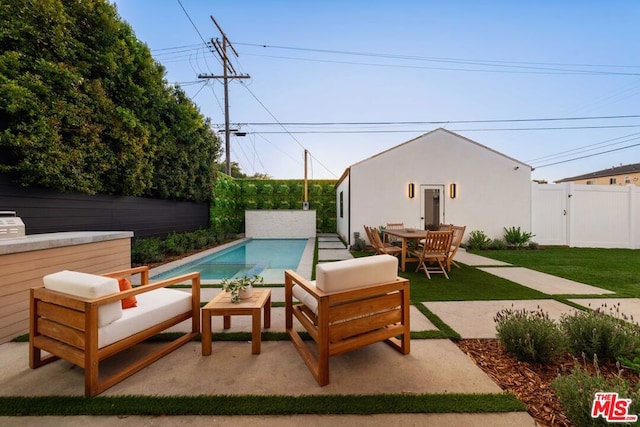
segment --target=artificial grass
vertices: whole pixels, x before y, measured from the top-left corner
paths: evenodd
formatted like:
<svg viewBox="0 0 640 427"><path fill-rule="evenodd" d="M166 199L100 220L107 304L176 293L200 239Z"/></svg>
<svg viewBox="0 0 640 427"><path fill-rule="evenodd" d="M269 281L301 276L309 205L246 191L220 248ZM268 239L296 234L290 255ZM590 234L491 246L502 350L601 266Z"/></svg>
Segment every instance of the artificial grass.
<svg viewBox="0 0 640 427"><path fill-rule="evenodd" d="M617 297L640 297L640 250L622 249L581 248L548 247L535 250L499 250L473 251L474 254L506 262L516 266L520 266L613 291L617 293Z"/></svg>
<svg viewBox="0 0 640 427"><path fill-rule="evenodd" d="M485 300L515 300L538 299L550 299L549 295L482 271L476 268L461 264L461 269L453 267L447 280L443 275L433 275L430 280L423 271L414 272L415 264L409 263L406 272L401 272L400 276L410 279L411 293L411 299L416 305L420 302L429 301L462 301Z"/></svg>
<svg viewBox="0 0 640 427"><path fill-rule="evenodd" d="M511 393L497 393L495 394L393 394L359 395L313 395L293 396L269 395L213 396L209 395L187 396L114 396L89 398L72 396L8 397L0 397L0 416L25 416L128 415L167 416L196 415L282 415L305 414L346 414L363 415L393 413L478 413L526 411L526 406Z"/></svg>

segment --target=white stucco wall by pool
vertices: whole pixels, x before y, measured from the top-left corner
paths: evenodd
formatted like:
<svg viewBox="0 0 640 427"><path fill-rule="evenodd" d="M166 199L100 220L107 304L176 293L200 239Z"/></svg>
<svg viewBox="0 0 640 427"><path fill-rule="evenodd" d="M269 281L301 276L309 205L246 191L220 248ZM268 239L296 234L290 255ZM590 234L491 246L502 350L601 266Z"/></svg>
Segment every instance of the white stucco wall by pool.
<svg viewBox="0 0 640 427"><path fill-rule="evenodd" d="M245 235L249 238L308 238L315 237L316 233L316 210L247 210L245 213Z"/></svg>

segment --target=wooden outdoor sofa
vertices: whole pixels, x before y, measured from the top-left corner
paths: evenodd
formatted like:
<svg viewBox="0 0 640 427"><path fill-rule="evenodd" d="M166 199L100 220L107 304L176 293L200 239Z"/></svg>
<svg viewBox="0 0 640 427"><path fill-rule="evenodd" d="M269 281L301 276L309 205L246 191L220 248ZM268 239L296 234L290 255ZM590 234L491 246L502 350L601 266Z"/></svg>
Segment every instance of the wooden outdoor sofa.
<svg viewBox="0 0 640 427"><path fill-rule="evenodd" d="M323 386L329 384L329 357L345 353L384 340L402 354L408 354L410 350L410 289L408 279L397 277L398 259L390 254L374 256L320 264L316 267L316 282L309 282L290 269L285 272L286 331L319 385ZM318 346L315 353L303 340L293 324L294 315Z"/></svg>
<svg viewBox="0 0 640 427"><path fill-rule="evenodd" d="M45 286L30 289L30 367L34 369L61 358L84 369L85 386L84 391L86 396L95 396L161 358L197 336L200 330L200 273L192 273L149 284L149 269L145 266L110 273L100 276L68 271L54 273L43 278ZM129 361L124 367L104 378L100 378L100 362L190 318L191 332L180 336L148 354ZM121 292L117 278L126 278L139 273L141 285ZM192 287L191 293L173 289L164 289L168 286L189 281ZM136 296L137 306L123 310L121 301ZM42 351L49 353L46 357L42 357Z"/></svg>

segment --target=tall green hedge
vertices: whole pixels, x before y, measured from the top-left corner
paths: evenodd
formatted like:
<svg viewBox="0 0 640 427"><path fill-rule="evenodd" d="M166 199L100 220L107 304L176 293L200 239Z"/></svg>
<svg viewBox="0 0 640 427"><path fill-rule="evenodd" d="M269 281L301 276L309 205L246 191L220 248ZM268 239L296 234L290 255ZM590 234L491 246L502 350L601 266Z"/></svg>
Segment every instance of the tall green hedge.
<svg viewBox="0 0 640 427"><path fill-rule="evenodd" d="M0 5L0 159L0 172L13 172L22 186L40 186L64 192L96 193L208 202L214 189L216 159L220 153L220 142L206 119L181 88L166 83L164 67L154 60L148 47L137 39L131 27L120 18L115 7L107 0L1 0Z"/></svg>
<svg viewBox="0 0 640 427"><path fill-rule="evenodd" d="M211 224L214 229L230 230L239 233L244 232L244 210L252 210L290 209L297 210L302 209L304 197L304 180L298 180L234 179L228 176L220 174L214 190L214 201L211 207ZM336 232L336 201L335 180L310 180L308 184L308 201L312 210L316 210L317 228L318 232Z"/></svg>

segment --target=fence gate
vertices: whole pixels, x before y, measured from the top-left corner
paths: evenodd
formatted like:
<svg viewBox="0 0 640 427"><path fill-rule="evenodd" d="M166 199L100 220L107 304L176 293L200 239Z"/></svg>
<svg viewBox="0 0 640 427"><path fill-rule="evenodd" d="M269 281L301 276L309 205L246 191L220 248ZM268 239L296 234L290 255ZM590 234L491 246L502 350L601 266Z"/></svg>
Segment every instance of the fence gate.
<svg viewBox="0 0 640 427"><path fill-rule="evenodd" d="M569 239L567 231L567 227L569 216L568 194L565 186L555 185L540 185L533 182L531 203L532 207L531 219L532 217L532 231L535 236L533 240L542 245L568 245Z"/></svg>

